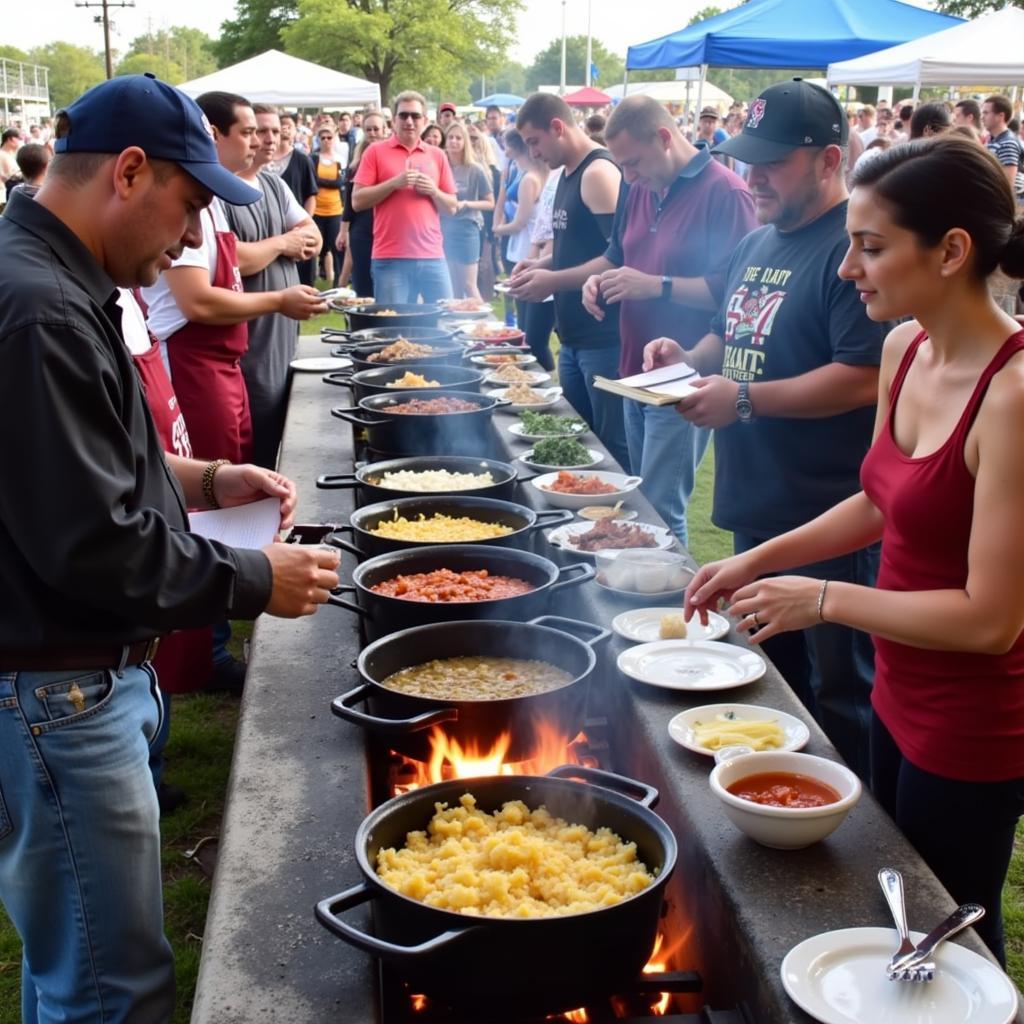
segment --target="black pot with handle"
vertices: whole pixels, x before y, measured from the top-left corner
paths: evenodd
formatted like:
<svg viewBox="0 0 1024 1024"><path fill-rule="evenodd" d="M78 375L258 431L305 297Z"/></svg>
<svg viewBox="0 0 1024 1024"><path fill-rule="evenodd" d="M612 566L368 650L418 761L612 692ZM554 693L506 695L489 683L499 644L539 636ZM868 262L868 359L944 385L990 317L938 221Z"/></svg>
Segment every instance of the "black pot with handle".
<svg viewBox="0 0 1024 1024"><path fill-rule="evenodd" d="M514 497L519 471L512 464L492 459L449 455L431 455L374 462L360 467L354 473L326 474L317 477L316 488L327 490L340 489L357 489L358 502L361 506L389 500L406 498L416 495L464 495L508 500ZM451 490L414 491L390 485L386 482L388 474L406 473L418 474L437 471L472 477L489 475L492 482L478 487L453 485Z"/></svg>
<svg viewBox="0 0 1024 1024"><path fill-rule="evenodd" d="M504 758L511 763L528 760L538 752L540 727L570 743L584 726L589 682L596 663L593 647L609 639L610 631L599 626L550 614L527 621L460 621L431 624L391 633L365 647L356 664L364 683L332 701L332 712L347 721L386 736L389 747L419 762L430 760L430 730L436 725L465 748L471 744L488 751L507 732L509 746ZM566 672L569 678L562 686L541 693L489 699L427 697L399 692L384 685L384 680L396 672L434 660L477 656L539 660ZM356 707L365 701L366 710Z"/></svg>
<svg viewBox="0 0 1024 1024"><path fill-rule="evenodd" d="M677 844L671 829L651 809L658 797L656 789L606 771L565 765L544 776L501 776L442 782L405 793L382 804L365 818L355 836L355 853L363 881L316 904L317 921L346 942L395 965L412 990L465 1010L486 1009L487 1019L564 1011L596 1002L635 982L654 948L666 886L677 860ZM382 881L377 872L378 853L383 849L405 847L408 832L425 829L440 802L454 807L465 793L472 793L478 807L492 813L508 801L521 800L532 810L543 805L554 815L594 830L607 826L626 843L636 843L637 857L655 876L655 881L640 892L610 906L578 914L525 919L472 916L434 907L402 894ZM340 915L364 903L373 903L375 932L371 935Z"/></svg>
<svg viewBox="0 0 1024 1024"><path fill-rule="evenodd" d="M452 541L421 541L389 538L373 532L383 523L397 516L410 520L440 515L452 518L467 518L508 528L510 533L466 543L500 547L527 548L538 529L548 529L572 521L573 513L566 509L549 509L537 511L512 502L473 496L424 495L382 502L360 508L351 514L349 525L341 527L323 541L343 548L362 559L402 549L435 547Z"/></svg>
<svg viewBox="0 0 1024 1024"><path fill-rule="evenodd" d="M529 551L465 544L461 545L439 545L401 550L377 556L361 563L353 571L351 584L336 588L328 600L329 604L352 611L362 618L367 638L372 639L406 628L431 623L478 619L510 619L522 622L552 611L552 603L566 590L594 578L595 570L591 563L575 563L561 567ZM502 576L525 580L533 588L519 595L488 600L439 602L412 600L378 593L371 588L395 577L434 572L442 568L457 572L485 570L492 576Z"/></svg>
<svg viewBox="0 0 1024 1024"><path fill-rule="evenodd" d="M479 393L485 374L479 370L443 364L386 365L356 372L349 370L334 371L323 375L324 383L350 388L357 403L364 398L384 394L393 396L433 389L471 391ZM394 382L404 377L406 373L416 374L436 383L408 386L394 386Z"/></svg>
<svg viewBox="0 0 1024 1024"><path fill-rule="evenodd" d="M410 303L377 303L358 306L346 306L331 303L335 308L345 313L352 331L377 328L435 327L444 311L440 306L432 304Z"/></svg>
<svg viewBox="0 0 1024 1024"><path fill-rule="evenodd" d="M320 337L322 342L353 346L363 345L390 344L402 339L419 344L437 344L447 346L456 336L458 332L440 327L411 327L407 328L381 327L352 331L328 327L321 330Z"/></svg>

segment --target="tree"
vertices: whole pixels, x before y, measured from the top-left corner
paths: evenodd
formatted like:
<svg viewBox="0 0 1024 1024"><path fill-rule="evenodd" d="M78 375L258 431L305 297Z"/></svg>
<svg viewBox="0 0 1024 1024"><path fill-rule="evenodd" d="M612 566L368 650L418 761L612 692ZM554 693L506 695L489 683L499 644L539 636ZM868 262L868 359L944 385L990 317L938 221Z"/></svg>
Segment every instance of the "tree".
<svg viewBox="0 0 1024 1024"><path fill-rule="evenodd" d="M284 50L285 46L281 34L283 29L298 18L298 0L236 0L235 17L222 23L218 40L211 45L219 67L225 67L272 49Z"/></svg>
<svg viewBox="0 0 1024 1024"><path fill-rule="evenodd" d="M150 32L133 39L116 72L119 75L151 70L159 77L171 84L175 84L211 73L217 66L213 53L213 40L201 30L184 26L174 26L154 32ZM150 65L147 69L140 58L146 58Z"/></svg>
<svg viewBox="0 0 1024 1024"><path fill-rule="evenodd" d="M353 73L378 83L385 103L399 90L409 88L436 95L465 95L472 76L487 75L501 66L514 36L517 14L522 8L521 0L298 0L299 18L280 31L288 52L335 69Z"/></svg>
<svg viewBox="0 0 1024 1024"><path fill-rule="evenodd" d="M559 36L537 55L526 73L526 88L533 92L539 86L560 83L562 40ZM619 83L624 79L624 58L610 52L601 42L595 39L592 43L592 61L599 71L599 78L592 82L597 87ZM586 35L567 36L566 45L566 83L579 85L585 82L586 44Z"/></svg>
<svg viewBox="0 0 1024 1024"><path fill-rule="evenodd" d="M709 6L701 9L692 17L688 24L689 25L697 24L710 18L722 13L722 9L715 6Z"/></svg>
<svg viewBox="0 0 1024 1024"><path fill-rule="evenodd" d="M29 57L28 53L16 47L9 45L0 45L0 58L4 58L10 60L22 62L29 62Z"/></svg>
<svg viewBox="0 0 1024 1024"><path fill-rule="evenodd" d="M106 79L104 59L98 52L66 42L58 41L31 50L29 54L30 62L47 66L51 105L56 110L67 106L89 88Z"/></svg>
<svg viewBox="0 0 1024 1024"><path fill-rule="evenodd" d="M1014 6L1024 8L1024 0L938 0L936 7L937 11L970 19L992 10L1000 9L1007 6Z"/></svg>
<svg viewBox="0 0 1024 1024"><path fill-rule="evenodd" d="M508 60L487 75L483 82L483 86L487 94L501 92L515 95L524 96L526 88L526 68L516 61ZM470 85L471 100L476 101L482 98L480 77L476 77Z"/></svg>

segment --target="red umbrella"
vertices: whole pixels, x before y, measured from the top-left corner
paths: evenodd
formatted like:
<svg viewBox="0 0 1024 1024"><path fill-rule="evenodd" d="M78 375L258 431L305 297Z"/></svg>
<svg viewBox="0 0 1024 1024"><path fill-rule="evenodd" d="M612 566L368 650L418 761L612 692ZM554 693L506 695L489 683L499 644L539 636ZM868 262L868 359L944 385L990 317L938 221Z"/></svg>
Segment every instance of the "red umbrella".
<svg viewBox="0 0 1024 1024"><path fill-rule="evenodd" d="M586 87L569 94L564 97L565 102L573 106L605 106L612 102L611 97L599 90L592 87Z"/></svg>

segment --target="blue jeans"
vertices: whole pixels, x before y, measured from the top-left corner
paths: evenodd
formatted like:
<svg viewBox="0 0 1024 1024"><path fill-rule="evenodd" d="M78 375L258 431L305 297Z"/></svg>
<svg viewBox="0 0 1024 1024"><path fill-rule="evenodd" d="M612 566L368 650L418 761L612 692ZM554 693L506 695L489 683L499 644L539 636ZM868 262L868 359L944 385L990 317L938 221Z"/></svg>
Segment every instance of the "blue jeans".
<svg viewBox="0 0 1024 1024"><path fill-rule="evenodd" d="M874 645L868 633L832 623L825 623L802 631L781 634L764 641L764 650L794 691L817 721L846 762L866 783L870 781L870 738L872 714L870 700L874 679ZM880 545L874 544L862 550L818 563L788 569L785 574L806 576L874 587L878 573ZM734 550L739 554L770 538L734 533Z"/></svg>
<svg viewBox="0 0 1024 1024"><path fill-rule="evenodd" d="M173 954L163 932L158 803L148 764L150 744L160 729L161 703L155 675L149 666L135 666L118 673L113 670L0 673L0 897L23 943L22 1012L25 1024L55 1024L60 1021L160 1024L170 1019L174 1000Z"/></svg>
<svg viewBox="0 0 1024 1024"><path fill-rule="evenodd" d="M559 381L566 399L597 434L603 444L625 473L629 473L631 465L626 441L622 399L618 396L593 388L593 379L595 374L614 379L618 377L619 348L615 347L592 349L577 349L563 344L559 352L558 365Z"/></svg>
<svg viewBox="0 0 1024 1024"><path fill-rule="evenodd" d="M696 427L680 416L673 405L657 406L625 399L623 403L627 443L632 467L644 480L641 490L685 548L688 544L687 507L694 487L696 473L711 436L710 430Z"/></svg>
<svg viewBox="0 0 1024 1024"><path fill-rule="evenodd" d="M378 304L401 303L415 303L422 294L424 303L433 303L440 299L453 297L447 265L444 259L398 259L373 259L371 268L374 285L374 298Z"/></svg>

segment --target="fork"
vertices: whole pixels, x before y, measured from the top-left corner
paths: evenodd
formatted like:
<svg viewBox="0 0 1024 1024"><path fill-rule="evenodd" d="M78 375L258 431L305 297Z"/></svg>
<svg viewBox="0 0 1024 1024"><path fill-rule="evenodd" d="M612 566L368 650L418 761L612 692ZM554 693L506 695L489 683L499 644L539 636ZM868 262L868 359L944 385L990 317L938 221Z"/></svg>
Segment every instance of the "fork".
<svg viewBox="0 0 1024 1024"><path fill-rule="evenodd" d="M878 880L892 915L901 942L885 969L891 978L899 963L916 952L916 947L909 935L906 917L903 880L899 871L890 867L884 867L878 871Z"/></svg>
<svg viewBox="0 0 1024 1024"><path fill-rule="evenodd" d="M907 980L907 973L913 974L923 971L930 976L923 978L913 976L910 980L931 980L934 970L934 963L925 963L941 943L982 918L985 914L985 908L972 902L960 906L928 933L911 953L897 956L889 965L890 979Z"/></svg>

